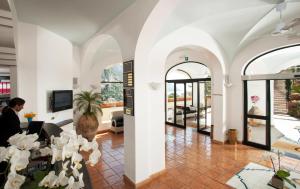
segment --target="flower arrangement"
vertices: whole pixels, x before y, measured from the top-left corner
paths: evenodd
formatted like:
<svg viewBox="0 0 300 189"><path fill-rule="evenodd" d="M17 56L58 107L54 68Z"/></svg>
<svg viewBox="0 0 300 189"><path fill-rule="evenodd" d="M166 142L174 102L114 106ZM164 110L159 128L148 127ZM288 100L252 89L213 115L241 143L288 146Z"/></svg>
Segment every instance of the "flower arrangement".
<svg viewBox="0 0 300 189"><path fill-rule="evenodd" d="M67 189L80 188L84 188L83 173L79 173L82 166L83 158L79 151L88 151L92 150L86 163L90 164L92 166L96 164L100 158L101 154L98 148L98 144L95 139L90 142L80 135L76 135L75 131L71 132L62 131L59 137L51 136L51 143L49 147L40 148L40 142L37 142L38 136L37 134L32 134L26 135L25 131L21 134L17 134L10 137L8 141L10 145L8 148L0 147L0 162L4 161L8 162L8 171L7 178L4 189L18 189L23 185L26 179L22 172L28 165L30 161L31 151L37 150L42 158L47 156L51 158L51 164L62 164L62 170L58 173L53 170L48 173L39 183L37 187L53 188L64 187Z"/></svg>
<svg viewBox="0 0 300 189"><path fill-rule="evenodd" d="M25 113L24 116L26 118L34 118L37 114L33 112L28 112L30 113Z"/></svg>
<svg viewBox="0 0 300 189"><path fill-rule="evenodd" d="M253 104L254 104L259 101L260 97L259 99L259 96L255 95L253 96L251 96L251 100Z"/></svg>

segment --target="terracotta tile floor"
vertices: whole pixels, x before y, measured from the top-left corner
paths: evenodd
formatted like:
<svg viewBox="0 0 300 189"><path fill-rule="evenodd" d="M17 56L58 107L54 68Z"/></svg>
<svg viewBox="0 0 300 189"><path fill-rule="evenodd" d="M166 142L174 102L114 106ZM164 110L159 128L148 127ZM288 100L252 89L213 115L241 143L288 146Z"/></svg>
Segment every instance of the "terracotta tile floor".
<svg viewBox="0 0 300 189"><path fill-rule="evenodd" d="M166 169L165 173L151 181L151 182L141 187L143 189L199 189L203 188L208 189L215 189L230 188L225 183L237 172L250 162L253 162L271 167L270 161L265 159L263 155L265 151L242 145L224 145L211 143L210 137L198 133L192 127L185 130L169 126L166 126ZM94 189L129 189L134 187L123 181L124 166L123 134L117 134L107 133L105 134L97 135L98 140L102 152L102 156L100 162L96 166L88 168ZM282 164L292 169L300 170L300 165L298 160L287 158L283 158Z"/></svg>

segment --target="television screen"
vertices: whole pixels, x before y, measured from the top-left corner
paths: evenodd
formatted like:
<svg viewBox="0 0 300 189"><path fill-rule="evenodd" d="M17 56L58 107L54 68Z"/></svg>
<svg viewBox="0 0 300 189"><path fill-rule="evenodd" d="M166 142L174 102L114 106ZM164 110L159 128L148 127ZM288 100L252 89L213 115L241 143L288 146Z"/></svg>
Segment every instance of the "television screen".
<svg viewBox="0 0 300 189"><path fill-rule="evenodd" d="M59 111L73 108L73 91L71 90L54 90L52 94L52 111L55 112Z"/></svg>

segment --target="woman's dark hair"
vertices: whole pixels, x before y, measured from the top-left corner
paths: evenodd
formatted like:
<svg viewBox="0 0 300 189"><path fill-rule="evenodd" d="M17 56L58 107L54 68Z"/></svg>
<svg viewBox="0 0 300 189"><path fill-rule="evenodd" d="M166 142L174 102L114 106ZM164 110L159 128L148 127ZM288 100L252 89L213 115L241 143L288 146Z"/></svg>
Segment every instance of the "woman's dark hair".
<svg viewBox="0 0 300 189"><path fill-rule="evenodd" d="M24 105L25 104L25 100L21 98L15 97L17 98L14 98L10 100L8 105L10 105L8 106L12 108L15 107L17 105Z"/></svg>

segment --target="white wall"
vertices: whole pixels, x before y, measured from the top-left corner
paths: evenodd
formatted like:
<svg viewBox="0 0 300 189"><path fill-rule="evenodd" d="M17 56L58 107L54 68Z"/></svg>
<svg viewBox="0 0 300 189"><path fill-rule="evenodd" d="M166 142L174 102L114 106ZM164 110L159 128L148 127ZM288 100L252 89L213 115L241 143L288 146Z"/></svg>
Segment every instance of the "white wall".
<svg viewBox="0 0 300 189"><path fill-rule="evenodd" d="M89 84L98 83L100 78L101 69L106 68L102 65L107 65L107 63L119 63L114 60L106 58L101 58L93 60L99 48L104 42L107 35L114 39L118 45L118 49L108 49L118 51L110 58L116 58L122 62L127 60L134 59L134 55L138 38L141 30L148 16L152 9L159 0L138 0L117 17L113 21L107 25L85 44L82 49L82 56L81 88L89 88ZM142 133L147 132L147 128L143 129L143 124L139 124L136 128L135 123L136 114L134 117L124 115L124 152L125 157L124 161L125 171L125 175L134 182L137 183L149 178L149 176L158 171L149 171L149 168L153 165L148 163L147 150L148 152L147 144L149 139ZM159 159L159 164L164 163L164 159ZM164 131L159 129L160 135L164 135ZM93 77L97 70L98 77ZM87 71L89 70L94 70L91 72ZM93 65L95 61L95 65Z"/></svg>
<svg viewBox="0 0 300 189"><path fill-rule="evenodd" d="M18 96L25 99L26 103L23 110L19 114L23 121L25 120L22 115L26 112L30 112L32 111L37 112L38 108L37 95L37 40L37 26L30 24L19 22L17 31L18 35L17 48L17 63L18 85L17 83L18 89Z"/></svg>
<svg viewBox="0 0 300 189"><path fill-rule="evenodd" d="M38 119L47 121L48 122L57 122L61 121L65 119L69 119L73 117L73 113L72 109L53 113L49 109L49 94L54 90L72 90L73 66L73 57L72 50L73 52L72 44L67 40L41 27L38 27L37 44L37 83L38 81L37 90L38 114Z"/></svg>
<svg viewBox="0 0 300 189"><path fill-rule="evenodd" d="M19 22L18 25L18 52L17 56L18 74L18 96L26 100L25 109L19 114L22 115L26 112L33 111L38 113L36 120L42 120L48 122L58 122L66 119L70 119L73 117L72 110L68 110L52 113L49 110L49 95L52 90L65 90L72 89L72 81L73 73L72 66L73 62L72 45L69 41L41 27L30 24Z"/></svg>

